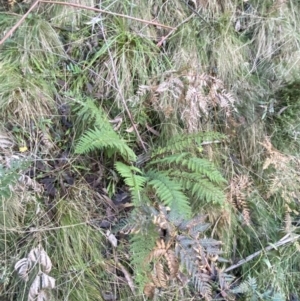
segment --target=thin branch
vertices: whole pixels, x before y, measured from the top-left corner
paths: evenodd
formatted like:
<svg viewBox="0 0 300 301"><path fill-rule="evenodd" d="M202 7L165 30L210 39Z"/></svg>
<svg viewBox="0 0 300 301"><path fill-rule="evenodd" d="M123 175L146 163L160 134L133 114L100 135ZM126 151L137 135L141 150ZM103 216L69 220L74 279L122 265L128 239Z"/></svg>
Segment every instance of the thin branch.
<svg viewBox="0 0 300 301"><path fill-rule="evenodd" d="M169 32L166 36L162 37L162 38L156 45L156 46L161 47L164 42L173 34L184 24L190 20L194 15L195 14L192 14L184 20L178 25Z"/></svg>
<svg viewBox="0 0 300 301"><path fill-rule="evenodd" d="M133 294L134 293L135 295L135 289L133 280L130 274L124 266L118 261L117 257L115 258L116 260L117 269L118 268L121 270L124 275L125 279L126 279L129 286Z"/></svg>
<svg viewBox="0 0 300 301"><path fill-rule="evenodd" d="M1 40L0 42L0 46L8 39L23 22L33 9L40 3L44 3L55 4L59 5L70 6L87 10L89 10L106 14L117 16L124 18L133 20L150 25L153 25L169 29L174 30L174 28L169 26L152 21L149 21L125 15L104 10L91 7L83 5L73 3L61 2L42 0L36 0L30 8L22 17L5 35Z"/></svg>
<svg viewBox="0 0 300 301"><path fill-rule="evenodd" d="M38 5L40 1L38 0L36 0L29 9L15 25L9 30L1 40L0 43L0 47L14 32L23 22L33 9Z"/></svg>
<svg viewBox="0 0 300 301"><path fill-rule="evenodd" d="M169 26L152 21L149 21L142 19L137 18L130 16L117 13L108 11L101 9L91 7L79 4L65 2L53 1L44 0L40 0L41 3L57 4L58 5L70 6L87 10L89 10L102 13L116 16L128 19L134 20L139 22L148 24L149 25L153 25L169 29L173 30L174 28Z"/></svg>
<svg viewBox="0 0 300 301"><path fill-rule="evenodd" d="M262 250L256 252L250 255L244 259L240 260L238 263L231 266L224 271L225 272L227 272L237 268L238 267L250 261L261 254L261 253L271 251L269 250L275 249L278 247L294 241L298 239L299 239L300 235L295 235L295 236L288 234L280 240L274 244L271 245Z"/></svg>
<svg viewBox="0 0 300 301"><path fill-rule="evenodd" d="M183 1L188 7L191 11L192 11L201 19L208 25L211 27L212 27L212 25L200 15L200 13L193 8L188 2L184 1Z"/></svg>
<svg viewBox="0 0 300 301"><path fill-rule="evenodd" d="M112 67L113 74L115 79L115 83L116 85L117 91L120 97L126 112L129 118L139 140L144 151L146 152L147 150L145 145L134 122L133 118L127 105L123 94L122 94L118 80L115 63L113 59L113 57L109 47L107 41L105 33L102 22L101 23L101 29L103 36L104 42L106 43L107 47L108 54L110 58Z"/></svg>

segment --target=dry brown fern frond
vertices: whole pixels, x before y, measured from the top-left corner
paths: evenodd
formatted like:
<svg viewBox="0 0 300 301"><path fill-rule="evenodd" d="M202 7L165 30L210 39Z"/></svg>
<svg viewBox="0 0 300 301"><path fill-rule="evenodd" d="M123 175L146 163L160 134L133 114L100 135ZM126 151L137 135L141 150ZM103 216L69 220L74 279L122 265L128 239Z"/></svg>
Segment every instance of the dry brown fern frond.
<svg viewBox="0 0 300 301"><path fill-rule="evenodd" d="M245 224L249 226L251 221L250 216L250 212L247 203L247 198L249 195L251 191L252 182L247 175L242 175L238 176L235 176L230 182L230 188L229 192L227 196L227 200L237 209L235 210L241 211L243 218Z"/></svg>
<svg viewBox="0 0 300 301"><path fill-rule="evenodd" d="M185 278L190 280L194 284L195 290L200 296L206 300L212 300L213 285L216 281L220 272L218 266L218 262L225 259L218 257L223 253L221 247L222 243L214 239L201 236L210 225L206 222L207 216L200 215L188 221L181 220L175 223L176 231L171 232L167 229L171 228L166 224L171 223L168 218L166 208L160 208L160 212L155 216L154 221L155 225L166 230L167 234L156 241L156 245L146 260L152 267L148 275L148 282L144 287L144 292L147 297L153 298L155 294L155 289L164 289L168 287L173 283L180 285L186 285L187 281L183 281L182 275L185 274ZM227 278L222 283L216 284L222 286L223 288L229 286ZM179 267L181 265L185 268L180 271Z"/></svg>
<svg viewBox="0 0 300 301"><path fill-rule="evenodd" d="M169 276L165 273L163 264L161 262L157 262L156 264L155 262L154 268L151 275L152 280L154 284L157 288L166 288L168 285Z"/></svg>
<svg viewBox="0 0 300 301"><path fill-rule="evenodd" d="M274 195L280 195L282 199L286 202L286 205L290 208L294 208L293 211L295 210L295 200L300 199L299 187L300 189L300 176L299 172L300 164L300 160L296 157L289 155L284 154L275 149L271 143L269 138L266 138L263 143L261 143L266 150L266 158L262 169L266 169L270 166L275 168L270 177L270 183L266 196L268 198Z"/></svg>
<svg viewBox="0 0 300 301"><path fill-rule="evenodd" d="M167 250L166 246L163 240L161 239L156 242L156 247L153 249L148 257L147 261L150 262L158 259L163 257L166 254Z"/></svg>
<svg viewBox="0 0 300 301"><path fill-rule="evenodd" d="M260 144L266 149L267 157L265 161L263 166L263 170L267 169L270 165L272 165L277 169L285 169L287 165L290 161L292 158L279 152L279 151L274 148L271 142L269 137L265 137L265 140L261 143Z"/></svg>
<svg viewBox="0 0 300 301"><path fill-rule="evenodd" d="M51 141L51 137L50 137L49 133L43 131L39 131L38 134L38 139L41 143L42 151L45 153L47 153L54 148L55 148L55 144Z"/></svg>
<svg viewBox="0 0 300 301"><path fill-rule="evenodd" d="M195 72L191 72L184 76L187 83L185 98L179 109L183 119L187 125L189 133L199 129L199 123L200 117L207 117L210 112L215 108L218 108L222 111L224 111L227 117L231 116L232 111L235 110L235 103L236 101L232 94L226 91L224 84L221 80L213 76L206 74L199 74Z"/></svg>
<svg viewBox="0 0 300 301"><path fill-rule="evenodd" d="M170 249L164 254L164 255L166 259L169 271L170 277L170 279L174 279L177 275L179 270L179 264L178 259L176 256L174 251Z"/></svg>
<svg viewBox="0 0 300 301"><path fill-rule="evenodd" d="M136 95L137 98L146 96L146 101L165 119L177 120L179 115L189 133L197 131L201 128L201 118L207 118L211 112L217 108L220 111L225 113L226 118L230 117L235 109L236 100L233 95L226 90L223 82L218 78L205 73L201 74L193 69L188 72L167 73L163 76L163 80L157 83L157 78L152 84L140 86Z"/></svg>
<svg viewBox="0 0 300 301"><path fill-rule="evenodd" d="M19 184L17 188L19 188L23 191L27 189L31 189L35 192L40 194L44 192L44 188L42 184L38 183L35 179L30 178L28 175L22 174L19 178L18 180L20 185Z"/></svg>
<svg viewBox="0 0 300 301"><path fill-rule="evenodd" d="M170 284L170 280L175 279L177 275L179 268L179 264L176 256L174 251L170 249L172 244L168 243L166 244L163 239L159 239L156 243L156 247L152 251L147 260L149 262L153 262L153 268L149 278L150 282L145 285L144 289L144 293L148 296L153 296L155 288L166 288Z"/></svg>
<svg viewBox="0 0 300 301"><path fill-rule="evenodd" d="M153 299L154 298L155 290L156 287L154 283L151 282L147 283L144 287L143 294L144 292L145 296L149 298L149 299Z"/></svg>
<svg viewBox="0 0 300 301"><path fill-rule="evenodd" d="M36 275L30 286L28 294L28 300L32 301L37 300L42 300L47 301L51 298L49 293L51 289L55 288L55 279L48 275L52 268L52 263L48 255L40 244L37 247L32 249L29 253L27 257L20 260L15 264L14 268L18 275L26 282L29 280L29 274ZM38 271L34 270L35 265L38 269Z"/></svg>

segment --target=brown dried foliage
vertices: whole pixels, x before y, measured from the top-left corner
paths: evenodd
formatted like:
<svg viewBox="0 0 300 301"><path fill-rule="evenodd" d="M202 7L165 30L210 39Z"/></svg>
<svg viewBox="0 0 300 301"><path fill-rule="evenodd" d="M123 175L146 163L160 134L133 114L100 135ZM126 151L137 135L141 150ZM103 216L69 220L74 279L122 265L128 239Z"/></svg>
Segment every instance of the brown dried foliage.
<svg viewBox="0 0 300 301"><path fill-rule="evenodd" d="M248 207L247 202L247 198L249 195L251 191L252 182L251 181L247 175L236 175L230 182L230 188L229 192L227 196L227 200L239 211L242 213L245 225L249 226L251 221L249 208Z"/></svg>
<svg viewBox="0 0 300 301"><path fill-rule="evenodd" d="M147 99L153 108L158 112L166 119L176 119L178 114L186 126L189 133L197 131L201 126L201 118L207 118L212 111L218 108L220 111L224 112L226 117L230 117L235 109L235 104L236 100L231 93L226 90L222 81L216 77L206 74L200 74L195 71L190 71L182 74L172 73L164 74L164 80L158 83L140 86L137 96L140 97L147 94Z"/></svg>

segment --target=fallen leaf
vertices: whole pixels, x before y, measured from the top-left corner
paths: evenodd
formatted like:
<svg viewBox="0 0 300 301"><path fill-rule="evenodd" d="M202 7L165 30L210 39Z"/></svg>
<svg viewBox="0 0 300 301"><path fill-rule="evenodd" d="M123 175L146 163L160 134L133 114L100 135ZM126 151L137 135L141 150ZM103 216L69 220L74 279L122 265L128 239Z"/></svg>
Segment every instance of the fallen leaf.
<svg viewBox="0 0 300 301"><path fill-rule="evenodd" d="M25 146L21 146L20 148L19 146L19 150L22 154L22 152L25 152L29 149Z"/></svg>

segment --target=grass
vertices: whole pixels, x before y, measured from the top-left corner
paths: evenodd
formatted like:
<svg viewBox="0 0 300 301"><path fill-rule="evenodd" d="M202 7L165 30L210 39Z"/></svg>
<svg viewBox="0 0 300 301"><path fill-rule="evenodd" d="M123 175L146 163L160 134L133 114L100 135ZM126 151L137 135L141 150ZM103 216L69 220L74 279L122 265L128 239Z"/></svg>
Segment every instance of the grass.
<svg viewBox="0 0 300 301"><path fill-rule="evenodd" d="M56 279L56 286L47 300L105 300L105 294L124 300L145 300L142 291L137 290L133 298L125 269L136 284L134 268L128 254L130 241L128 236L114 230L131 212L130 206L116 205L107 197L128 189L114 169L114 164L121 157L108 151L95 150L87 155L77 155L74 151L81 135L94 127L94 120L80 109L78 103L92 99L103 111L115 131L137 155L144 154L144 149L153 150L175 134L217 130L228 137L220 144L199 146L199 155L214 162L228 182L226 193L231 196L223 209L210 205L200 206L199 212L207 215L212 224L207 234L223 242L224 255L229 262L219 264L219 268L226 267L278 241L287 234L298 234L298 141L297 132L299 121L295 111L298 107L299 57L299 3L295 1L189 1L115 1L107 0L100 3L99 8L137 18L154 21L176 28L160 45L170 30L137 21L54 4L40 4L0 48L0 116L2 133L9 133L16 143L9 147L0 144L1 158L1 183L0 246L2 262L0 294L7 300L26 300L31 283L25 283L14 273L14 264L41 243L54 265L50 275ZM239 284L252 285L252 291L236 294L237 300L286 300L299 297L298 241L270 251L232 271L237 280L226 290L237 288ZM156 300L192 300L193 287L173 283L170 287L155 291ZM15 4L12 9L0 12L0 27L1 37L14 25L27 10L30 4ZM109 228L118 239L119 246L113 249L106 236L106 230L96 226L104 220L110 223ZM246 175L251 180L251 189L238 187L239 199L229 183ZM13 157L27 162L27 166L15 170L8 167ZM224 95L230 95L234 101L232 106L224 106ZM15 181L22 175L33 173L22 185ZM219 298L220 290L215 289L212 300ZM82 5L95 6L94 1L85 1ZM56 194L48 192L55 187ZM272 146L266 143L268 136ZM150 204L154 197L146 200ZM53 187L48 182L53 179Z"/></svg>

